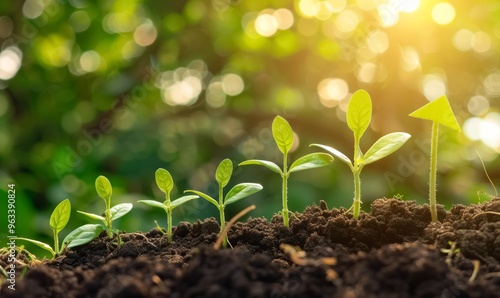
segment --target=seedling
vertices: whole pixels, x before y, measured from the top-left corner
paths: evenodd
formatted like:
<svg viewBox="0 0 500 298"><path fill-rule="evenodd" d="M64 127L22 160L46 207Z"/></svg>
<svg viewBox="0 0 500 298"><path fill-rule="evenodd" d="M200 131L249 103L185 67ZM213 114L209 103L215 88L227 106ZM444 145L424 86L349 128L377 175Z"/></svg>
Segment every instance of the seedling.
<svg viewBox="0 0 500 298"><path fill-rule="evenodd" d="M54 257L62 252L65 248L69 248L85 244L96 238L102 230L102 226L98 225L91 225L91 224L82 226L74 230L65 237L62 243L62 246L59 245L59 234L66 226L69 220L71 211L71 205L70 200L66 199L58 204L51 214L50 221L50 226L53 232L54 243L54 247L52 247L48 244L32 239L19 237L12 237L12 239L26 241L34 244L46 250Z"/></svg>
<svg viewBox="0 0 500 298"><path fill-rule="evenodd" d="M103 176L99 176L96 180L95 185L96 190L99 196L104 200L106 204L106 208L103 216L91 213L80 211L76 211L93 219L101 220L109 238L113 237L112 221L113 221L125 215L132 209L133 205L129 203L124 203L116 205L111 208L111 202L112 188L111 184L107 178Z"/></svg>
<svg viewBox="0 0 500 298"><path fill-rule="evenodd" d="M322 153L314 153L306 155L298 159L288 168L288 154L290 151L294 142L294 138L293 131L289 123L285 119L278 115L273 121L272 126L272 135L279 149L283 155L283 169L280 169L278 165L270 161L260 160L248 160L240 163L239 165L261 165L279 174L282 178L282 201L283 207L282 211L284 226L289 226L288 207L287 203L288 179L291 173L314 168L325 166L333 162L333 157L328 154Z"/></svg>
<svg viewBox="0 0 500 298"><path fill-rule="evenodd" d="M409 116L422 119L433 121L431 136L430 170L429 179L429 196L431 219L433 222L437 221L437 214L436 197L437 187L436 183L437 171L437 157L438 135L439 123L457 131L461 131L460 127L452 110L446 95L443 95L435 100L428 103L410 114Z"/></svg>
<svg viewBox="0 0 500 298"><path fill-rule="evenodd" d="M317 146L327 151L348 165L353 173L354 179L354 184L353 215L354 219L358 219L360 213L361 199L361 186L360 175L362 170L365 165L372 163L385 157L399 149L412 135L402 132L394 132L381 137L371 146L364 155L360 148L360 139L370 124L372 112L372 104L370 96L366 91L361 89L355 92L352 96L349 103L347 111L347 124L354 135L354 154L352 162L346 155L331 147L318 144L311 144L311 146Z"/></svg>
<svg viewBox="0 0 500 298"><path fill-rule="evenodd" d="M223 195L223 188L228 184L233 172L233 163L228 159L224 159L218 166L215 174L219 189L219 202L210 196L202 192L194 190L187 190L184 192L191 192L201 197L214 205L218 208L220 215L220 231L223 232L226 223L225 220L225 215L224 211L226 206L249 196L263 189L262 186L256 183L242 183L235 186L227 193L225 197ZM224 237L223 242L223 247L227 247L227 237Z"/></svg>
<svg viewBox="0 0 500 298"><path fill-rule="evenodd" d="M167 241L170 243L172 240L172 211L174 208L194 199L199 198L199 195L192 195L184 196L175 200L171 202L170 193L174 186L174 183L171 174L167 170L160 168L155 173L155 179L157 184L161 191L166 194L166 200L162 203L152 200L139 200L138 202L154 207L164 209L167 214Z"/></svg>

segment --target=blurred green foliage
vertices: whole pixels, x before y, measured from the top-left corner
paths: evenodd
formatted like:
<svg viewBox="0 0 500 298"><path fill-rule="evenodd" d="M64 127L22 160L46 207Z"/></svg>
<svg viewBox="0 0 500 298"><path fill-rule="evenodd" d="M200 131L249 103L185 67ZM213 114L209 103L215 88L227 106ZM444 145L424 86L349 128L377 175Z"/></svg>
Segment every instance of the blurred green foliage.
<svg viewBox="0 0 500 298"><path fill-rule="evenodd" d="M135 209L117 222L116 227L130 231L152 229L155 218L165 227L163 210L150 210L136 204L137 200L163 197L154 184L154 171L160 167L168 169L177 183L173 195L179 196L184 189L196 189L216 196L217 187L211 179L218 163L225 157L237 162L252 158L280 161L269 127L276 114L285 117L295 129L299 143L291 158L312 152L309 143L324 143L350 153L353 145L344 123L348 99L356 89L365 88L373 99L373 120L362 144L363 149L387 132L404 131L414 136L396 154L369 168L361 176L366 209L374 198L399 194L425 204L427 195L429 127L406 115L446 92L463 130L463 134L443 129L439 149L438 200L445 204L478 202L477 189L492 193L476 153L480 153L494 182L499 178L500 126L499 102L500 3L495 0L465 1L443 5L437 1L327 0L223 0L155 1L27 0L23 1L1 1L0 6L0 187L3 203L8 183L15 182L17 191L17 235L48 241L51 229L45 224L55 204L69 197L75 209L98 212L101 202L92 186L97 176L106 175L113 184L116 203L133 202ZM351 206L353 187L350 174L334 162L333 166L293 176L289 185L290 210L297 211L323 198L331 206ZM265 189L251 198L258 208L250 215L270 217L280 209L281 182L264 168L235 168L233 182L260 182ZM193 221L217 214L202 199L179 207L174 217L174 224L182 220ZM73 212L68 231L88 222L84 217ZM228 218L245 207L248 201L228 206ZM5 202L0 216L2 228L6 226Z"/></svg>

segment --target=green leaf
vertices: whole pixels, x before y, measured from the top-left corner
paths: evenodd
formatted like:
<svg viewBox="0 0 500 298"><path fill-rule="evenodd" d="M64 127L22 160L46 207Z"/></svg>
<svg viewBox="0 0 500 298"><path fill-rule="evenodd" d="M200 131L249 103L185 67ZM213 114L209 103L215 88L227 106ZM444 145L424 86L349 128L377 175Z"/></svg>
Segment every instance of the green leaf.
<svg viewBox="0 0 500 298"><path fill-rule="evenodd" d="M232 174L233 170L233 165L230 159L225 159L220 162L220 163L217 168L216 173L216 180L219 184L221 187L225 187L228 184Z"/></svg>
<svg viewBox="0 0 500 298"><path fill-rule="evenodd" d="M224 201L224 205L227 205L235 202L251 195L263 189L263 188L260 184L254 183L242 183L233 187L227 194Z"/></svg>
<svg viewBox="0 0 500 298"><path fill-rule="evenodd" d="M289 169L289 172L296 172L309 169L326 166L332 163L334 159L331 155L324 153L313 153L304 156L300 158L293 162Z"/></svg>
<svg viewBox="0 0 500 298"><path fill-rule="evenodd" d="M342 161L350 166L352 166L352 163L350 159L345 155L336 149L333 148L329 146L318 144L312 144L309 146L315 146L323 149L326 151L327 151Z"/></svg>
<svg viewBox="0 0 500 298"><path fill-rule="evenodd" d="M105 218L102 216L96 214L84 212L83 211L79 211L77 210L78 213L85 215L93 219L104 221L105 221Z"/></svg>
<svg viewBox="0 0 500 298"><path fill-rule="evenodd" d="M260 165L265 167L269 169L274 172L279 173L277 174L283 175L283 173L279 166L272 162L263 160L249 160L242 162L238 165L240 166L245 165Z"/></svg>
<svg viewBox="0 0 500 298"><path fill-rule="evenodd" d="M50 217L50 225L51 229L55 231L57 235L67 224L70 218L71 210L71 204L69 200L65 199L56 206Z"/></svg>
<svg viewBox="0 0 500 298"><path fill-rule="evenodd" d="M199 198L199 196L197 195L188 195L179 198L171 202L171 209L173 209L189 201Z"/></svg>
<svg viewBox="0 0 500 298"><path fill-rule="evenodd" d="M219 208L219 205L217 201L208 195L202 192L194 190L186 190L185 193L187 192L191 192L199 196L213 204L218 208Z"/></svg>
<svg viewBox="0 0 500 298"><path fill-rule="evenodd" d="M410 134L402 132L395 132L386 135L377 140L365 154L364 157L363 164L369 164L381 159L394 152L402 146L411 136Z"/></svg>
<svg viewBox="0 0 500 298"><path fill-rule="evenodd" d="M352 96L349 103L347 111L347 123L350 129L353 131L355 139L359 141L359 140L364 133L368 127L371 121L372 107L371 99L369 95L365 90L362 89L355 92Z"/></svg>
<svg viewBox="0 0 500 298"><path fill-rule="evenodd" d="M134 206L130 203L123 203L114 206L110 208L111 218L112 221L117 219L123 216L129 212L133 207Z"/></svg>
<svg viewBox="0 0 500 298"><path fill-rule="evenodd" d="M51 256L55 256L55 253L51 246L45 243L39 241L26 238L18 237L13 237L9 239L20 240L21 240L29 242L38 246L48 251L53 255Z"/></svg>
<svg viewBox="0 0 500 298"><path fill-rule="evenodd" d="M291 127L287 121L283 118L281 116L277 116L274 120L272 124L272 134L275 141L279 149L283 154L287 154L290 150L293 144L294 137L293 136L293 131Z"/></svg>
<svg viewBox="0 0 500 298"><path fill-rule="evenodd" d="M112 192L112 187L109 181L106 177L101 175L96 179L95 186L98 195L106 201L110 199Z"/></svg>
<svg viewBox="0 0 500 298"><path fill-rule="evenodd" d="M158 186L165 194L169 194L172 189L173 189L174 185L173 179L170 173L166 170L162 168L159 168L155 173L155 179Z"/></svg>
<svg viewBox="0 0 500 298"><path fill-rule="evenodd" d="M63 247L65 246L68 248L70 248L82 245L88 243L94 239L99 236L104 227L99 224L87 224L77 228L71 232L64 238L63 243Z"/></svg>
<svg viewBox="0 0 500 298"><path fill-rule="evenodd" d="M139 200L138 203L142 203L149 206L153 207L162 208L160 209L165 209L166 207L163 203L153 200Z"/></svg>
<svg viewBox="0 0 500 298"><path fill-rule="evenodd" d="M409 116L422 119L434 121L438 123L458 131L461 131L460 127L452 110L446 95L442 95L441 97L428 103L410 114Z"/></svg>

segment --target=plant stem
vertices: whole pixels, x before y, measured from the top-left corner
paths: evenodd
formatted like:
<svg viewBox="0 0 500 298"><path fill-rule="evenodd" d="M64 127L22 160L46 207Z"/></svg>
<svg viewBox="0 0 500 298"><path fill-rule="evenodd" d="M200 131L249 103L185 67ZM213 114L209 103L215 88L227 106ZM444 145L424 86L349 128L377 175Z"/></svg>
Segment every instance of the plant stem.
<svg viewBox="0 0 500 298"><path fill-rule="evenodd" d="M432 222L436 222L437 220L436 194L437 166L437 154L438 138L438 134L439 122L433 121L431 140L430 166L429 187L429 197L431 216Z"/></svg>
<svg viewBox="0 0 500 298"><path fill-rule="evenodd" d="M59 254L59 246L58 233L57 235L56 230L53 230L54 244L54 248L55 254Z"/></svg>
<svg viewBox="0 0 500 298"><path fill-rule="evenodd" d="M223 187L221 186L219 186L219 201L220 221L220 232L221 234L224 230L225 226L225 217L224 210L225 208L223 200ZM224 236L223 238L223 242L222 244L224 248L227 247L227 236Z"/></svg>
<svg viewBox="0 0 500 298"><path fill-rule="evenodd" d="M172 242L172 209L170 205L170 197L168 191L166 195L166 200L164 204L165 206L166 204L167 220L167 242L170 243Z"/></svg>
<svg viewBox="0 0 500 298"><path fill-rule="evenodd" d="M282 202L283 206L282 213L283 218L284 226L288 227L289 225L288 211L287 200L287 180L289 175L287 167L287 154L284 154L283 168L282 187Z"/></svg>
<svg viewBox="0 0 500 298"><path fill-rule="evenodd" d="M360 213L361 197L361 184L360 177L361 169L357 169L353 171L354 181L354 192L353 215L354 219L358 219Z"/></svg>
<svg viewBox="0 0 500 298"><path fill-rule="evenodd" d="M111 238L113 237L112 227L111 212L110 210L111 208L110 204L111 205L110 199L109 197L106 201L106 208L105 215L107 231L108 237Z"/></svg>

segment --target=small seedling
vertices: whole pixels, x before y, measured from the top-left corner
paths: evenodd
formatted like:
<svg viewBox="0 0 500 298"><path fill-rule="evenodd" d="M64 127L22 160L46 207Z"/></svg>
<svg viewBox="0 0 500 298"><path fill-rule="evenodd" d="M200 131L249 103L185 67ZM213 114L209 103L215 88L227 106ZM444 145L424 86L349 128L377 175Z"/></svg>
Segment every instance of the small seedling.
<svg viewBox="0 0 500 298"><path fill-rule="evenodd" d="M93 219L101 220L102 221L107 232L108 237L111 238L113 237L112 221L113 221L125 215L132 209L133 205L129 203L124 203L116 205L111 208L111 203L112 187L108 179L104 176L100 176L96 179L95 186L96 190L99 196L104 200L106 204L106 208L103 216L91 213L80 211L76 211Z"/></svg>
<svg viewBox="0 0 500 298"><path fill-rule="evenodd" d="M235 186L227 193L225 197L223 195L223 188L228 184L233 172L233 163L228 159L224 159L218 166L215 174L219 187L219 202L210 196L202 192L194 190L187 190L184 192L191 192L201 197L214 205L218 208L220 215L220 231L223 232L226 223L225 220L225 215L224 211L226 206L249 196L263 189L262 186L256 183L242 183ZM227 247L227 237L224 237L223 242L223 247Z"/></svg>
<svg viewBox="0 0 500 298"><path fill-rule="evenodd" d="M261 165L279 174L282 178L282 203L283 207L282 211L284 226L289 226L288 207L287 201L288 183L288 179L291 173L314 168L323 167L333 162L333 157L328 154L322 153L314 153L306 155L298 159L288 168L288 154L290 151L294 142L293 130L288 122L280 116L277 116L272 123L272 135L279 149L283 155L283 170L277 165L271 161L259 160L248 160L240 163L239 165Z"/></svg>
<svg viewBox="0 0 500 298"><path fill-rule="evenodd" d="M354 179L354 187L353 218L358 219L360 213L361 199L361 184L360 177L361 171L365 165L372 163L389 155L401 147L412 135L402 132L394 132L381 137L371 146L364 155L360 148L360 139L370 124L372 112L372 104L370 96L366 91L361 89L355 92L352 96L349 103L347 111L347 123L354 135L354 154L352 162L346 155L331 147L318 144L311 144L311 146L317 146L327 151L348 165L353 173Z"/></svg>
<svg viewBox="0 0 500 298"><path fill-rule="evenodd" d="M54 244L53 248L48 244L33 239L18 237L13 237L11 239L27 241L36 245L46 250L54 257L62 252L65 248L69 248L85 244L96 238L102 230L102 226L98 225L91 225L91 224L82 226L74 230L65 237L60 247L59 242L59 234L66 226L69 220L71 211L71 205L70 200L66 199L58 204L51 214L50 221L50 226L53 232Z"/></svg>
<svg viewBox="0 0 500 298"><path fill-rule="evenodd" d="M436 182L437 172L437 157L438 135L439 123L457 131L461 131L460 127L452 110L446 95L443 95L435 100L428 103L410 114L409 116L422 119L433 121L431 137L430 169L429 180L429 197L431 217L433 222L437 222L437 213L436 198L437 186Z"/></svg>
<svg viewBox="0 0 500 298"><path fill-rule="evenodd" d="M173 179L171 175L167 170L160 168L155 173L155 179L158 186L166 195L166 200L162 203L157 201L151 200L139 200L138 202L154 207L164 209L167 214L167 241L170 243L172 240L172 211L174 208L194 199L199 198L199 195L192 195L184 196L171 202L170 193L174 186Z"/></svg>

